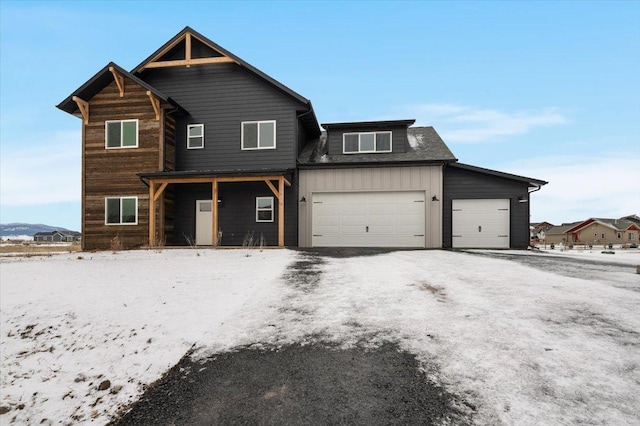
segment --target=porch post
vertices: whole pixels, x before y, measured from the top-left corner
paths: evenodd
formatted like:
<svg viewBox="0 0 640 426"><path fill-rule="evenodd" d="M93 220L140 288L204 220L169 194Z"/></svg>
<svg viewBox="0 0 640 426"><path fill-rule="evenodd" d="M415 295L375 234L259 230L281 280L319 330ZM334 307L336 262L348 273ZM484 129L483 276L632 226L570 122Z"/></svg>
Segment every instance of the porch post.
<svg viewBox="0 0 640 426"><path fill-rule="evenodd" d="M278 190L279 194L278 199L278 247L284 247L284 177L279 175L278 182Z"/></svg>
<svg viewBox="0 0 640 426"><path fill-rule="evenodd" d="M149 246L155 246L155 189L155 184L153 180L150 180L149 185Z"/></svg>
<svg viewBox="0 0 640 426"><path fill-rule="evenodd" d="M218 180L214 176L212 183L212 246L217 248L218 242Z"/></svg>

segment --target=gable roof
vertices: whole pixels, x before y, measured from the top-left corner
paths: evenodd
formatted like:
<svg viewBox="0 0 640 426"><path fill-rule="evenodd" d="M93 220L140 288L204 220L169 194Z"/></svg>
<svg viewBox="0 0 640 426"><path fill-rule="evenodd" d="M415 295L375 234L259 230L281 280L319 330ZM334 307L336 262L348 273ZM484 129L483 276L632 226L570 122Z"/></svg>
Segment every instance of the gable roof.
<svg viewBox="0 0 640 426"><path fill-rule="evenodd" d="M361 166L372 165L394 165L439 163L456 161L455 157L433 127L409 127L407 130L409 139L413 138L417 143L407 142L407 152L351 154L335 154L329 155L326 141L327 133L323 132L319 138L304 147L298 158L298 165L303 168L360 165ZM384 123L397 123L397 125L406 125L414 120L399 120L390 122L380 122ZM344 123L322 124L323 128L340 126ZM353 127L361 123L345 123L345 127ZM362 122L373 127L375 122Z"/></svg>
<svg viewBox="0 0 640 426"><path fill-rule="evenodd" d="M602 226L612 229L616 231L635 230L639 229L637 224L632 221L625 219L593 218L588 219L578 223L573 227L565 231L568 233L574 233L579 231L594 223L600 224Z"/></svg>
<svg viewBox="0 0 640 426"><path fill-rule="evenodd" d="M493 176L500 177L506 179L527 183L531 186L540 187L547 184L548 182L541 180L522 176L498 171L462 163L453 163L448 166L451 167L466 170Z"/></svg>
<svg viewBox="0 0 640 426"><path fill-rule="evenodd" d="M571 223L563 223L562 225L554 226L553 226L544 232L548 235L561 234L565 234L567 230L583 222L573 222Z"/></svg>
<svg viewBox="0 0 640 426"><path fill-rule="evenodd" d="M112 82L115 80L110 70L111 67L125 77L131 80L140 86L151 92L160 99L171 104L176 107L180 107L175 101L139 78L135 76L113 62L110 62L70 95L66 99L59 103L56 107L70 114L75 114L78 110L78 106L72 97L76 96L86 101L90 99Z"/></svg>
<svg viewBox="0 0 640 426"><path fill-rule="evenodd" d="M154 61L162 57L162 55L170 50L179 43L189 34L209 48L230 59L238 65L246 69L250 72L266 82L299 102L311 107L310 101L296 92L284 85L217 44L188 26L185 28L164 44L132 70L132 74L139 75L145 71L145 66Z"/></svg>

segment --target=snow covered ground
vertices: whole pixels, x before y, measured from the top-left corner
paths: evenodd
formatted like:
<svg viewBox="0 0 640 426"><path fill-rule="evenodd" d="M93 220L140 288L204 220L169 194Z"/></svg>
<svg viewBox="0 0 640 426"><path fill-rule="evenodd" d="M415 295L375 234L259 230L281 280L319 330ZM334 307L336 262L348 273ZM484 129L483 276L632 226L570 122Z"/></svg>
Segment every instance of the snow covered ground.
<svg viewBox="0 0 640 426"><path fill-rule="evenodd" d="M192 347L200 357L246 345L277 345L322 340L348 345L394 341L423 360L430 376L477 408L474 418L478 424L638 424L640 399L640 276L631 265L640 264L640 252L629 252L612 282L606 273L588 280L556 274L503 259L443 251L406 251L351 258L318 257L308 253L285 250L172 250L63 254L50 257L0 258L0 344L2 359L0 406L11 411L0 415L0 423L32 424L104 424L123 407L134 400Z"/></svg>

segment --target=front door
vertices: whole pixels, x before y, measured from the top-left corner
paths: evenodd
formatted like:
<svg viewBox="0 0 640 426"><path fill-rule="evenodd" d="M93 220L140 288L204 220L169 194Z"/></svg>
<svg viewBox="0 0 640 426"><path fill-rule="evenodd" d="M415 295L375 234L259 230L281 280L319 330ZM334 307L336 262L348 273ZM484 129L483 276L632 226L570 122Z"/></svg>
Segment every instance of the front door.
<svg viewBox="0 0 640 426"><path fill-rule="evenodd" d="M196 245L206 246L207 245L212 245L212 200L196 200L196 211L195 226L196 230L195 234Z"/></svg>

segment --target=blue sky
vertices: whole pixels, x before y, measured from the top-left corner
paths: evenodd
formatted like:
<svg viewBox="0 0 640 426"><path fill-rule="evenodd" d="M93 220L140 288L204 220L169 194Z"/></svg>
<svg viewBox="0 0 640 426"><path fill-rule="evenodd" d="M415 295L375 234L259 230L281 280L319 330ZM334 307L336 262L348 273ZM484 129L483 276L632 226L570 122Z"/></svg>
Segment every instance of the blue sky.
<svg viewBox="0 0 640 426"><path fill-rule="evenodd" d="M0 222L43 223L80 230L80 120L53 107L111 60L129 70L188 25L312 101L320 122L415 118L419 125L433 125L461 162L546 180L551 183L532 196L531 220L558 223L597 217L617 217L640 212L640 2L234 2L18 2L2 0L0 9Z"/></svg>

